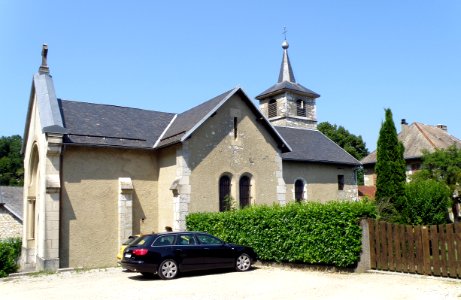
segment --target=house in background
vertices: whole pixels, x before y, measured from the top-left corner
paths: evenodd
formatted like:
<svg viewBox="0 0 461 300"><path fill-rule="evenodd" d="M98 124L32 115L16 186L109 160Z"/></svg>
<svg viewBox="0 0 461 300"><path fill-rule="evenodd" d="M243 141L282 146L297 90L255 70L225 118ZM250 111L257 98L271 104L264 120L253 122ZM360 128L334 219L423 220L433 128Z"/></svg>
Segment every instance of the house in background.
<svg viewBox="0 0 461 300"><path fill-rule="evenodd" d="M448 131L447 126L441 125L432 126L417 122L408 125L405 119L401 119L401 131L398 135L398 139L402 142L405 149L404 152L404 158L406 162L406 171L407 177L420 169L422 164L423 150L426 150L432 152L438 149L444 149L454 145L459 148L461 148L461 140L449 134ZM376 174L374 170L376 162L376 150L361 160L364 170L364 186L376 187Z"/></svg>
<svg viewBox="0 0 461 300"><path fill-rule="evenodd" d="M7 186L0 186L0 240L5 238L20 237L22 236L23 224L23 187Z"/></svg>
<svg viewBox="0 0 461 300"><path fill-rule="evenodd" d="M325 201L338 199L357 200L355 172L360 163L316 129L316 99L319 95L296 83L287 52L288 44L285 40L283 47L283 58L278 82L257 97L261 104L257 107L241 88L234 88L179 114L66 100L57 97L47 61L48 48L44 44L41 66L33 78L25 129L23 150L25 171L24 198L24 227L21 269L50 270L67 267L104 267L116 264L116 254L121 243L132 234L161 231L168 225L177 230L185 230L185 217L191 212L218 212L228 209L228 199L237 209L252 205L277 203L282 205L291 201ZM96 247L99 251L96 257L93 252Z"/></svg>

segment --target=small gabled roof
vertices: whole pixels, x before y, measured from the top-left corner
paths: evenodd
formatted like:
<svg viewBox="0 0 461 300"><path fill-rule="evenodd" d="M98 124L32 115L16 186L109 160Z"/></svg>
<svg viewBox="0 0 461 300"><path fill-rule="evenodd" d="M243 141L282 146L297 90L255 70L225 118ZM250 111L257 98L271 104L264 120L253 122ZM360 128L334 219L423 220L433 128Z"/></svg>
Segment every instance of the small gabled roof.
<svg viewBox="0 0 461 300"><path fill-rule="evenodd" d="M282 137L262 114L259 110L240 87L235 88L217 96L193 108L178 115L174 121L166 131L157 144L157 148L159 148L185 141L199 127L221 107L225 103L234 95L238 94L241 98L250 108L255 115L274 138L282 152L286 152L291 150L289 146Z"/></svg>
<svg viewBox="0 0 461 300"><path fill-rule="evenodd" d="M9 186L0 186L0 204L18 219L22 224L23 218L23 187Z"/></svg>
<svg viewBox="0 0 461 300"><path fill-rule="evenodd" d="M63 123L67 131L65 136L64 143L75 144L109 146L139 148L152 148L159 137L174 117L176 114L125 107L72 101L59 99L58 102L63 118Z"/></svg>
<svg viewBox="0 0 461 300"><path fill-rule="evenodd" d="M297 161L314 162L359 166L360 162L347 152L318 130L300 128L282 127L276 127L276 129L289 144L292 148L292 152L282 154L283 160L292 161Z"/></svg>
<svg viewBox="0 0 461 300"><path fill-rule="evenodd" d="M461 140L449 134L443 127L427 125L419 122L415 122L410 125L403 125L402 130L398 135L398 139L402 142L405 149L404 152L404 159L408 160L411 159L420 159L423 155L423 149L432 152L438 149L444 149L454 145L461 149ZM377 160L377 155L376 150L361 160L362 164L366 165L369 164L375 164Z"/></svg>

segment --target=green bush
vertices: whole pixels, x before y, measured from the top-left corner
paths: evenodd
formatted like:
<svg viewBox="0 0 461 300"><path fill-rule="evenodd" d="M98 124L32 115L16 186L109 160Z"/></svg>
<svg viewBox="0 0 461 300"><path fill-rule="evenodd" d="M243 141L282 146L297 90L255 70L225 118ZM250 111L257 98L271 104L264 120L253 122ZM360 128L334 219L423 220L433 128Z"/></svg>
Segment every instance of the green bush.
<svg viewBox="0 0 461 300"><path fill-rule="evenodd" d="M20 255L21 251L21 238L7 238L9 239L0 240L0 277L4 277L8 276L8 274L16 272L18 270L18 266L17 261Z"/></svg>
<svg viewBox="0 0 461 300"><path fill-rule="evenodd" d="M218 213L195 213L188 215L186 222L188 230L209 232L228 242L247 245L253 247L261 260L281 262L300 262L304 263L334 265L340 267L351 266L358 262L361 249L361 229L359 225L359 219L363 217L375 217L375 207L373 203L367 202L330 202L326 204L316 203L300 204L294 203L283 206L258 206L235 211Z"/></svg>
<svg viewBox="0 0 461 300"><path fill-rule="evenodd" d="M430 179L428 180L416 180L406 184L405 190L406 196L405 202L401 205L400 218L399 222L404 224L421 225L444 224L447 220L448 209L451 203L450 193L451 194L449 187L444 183Z"/></svg>

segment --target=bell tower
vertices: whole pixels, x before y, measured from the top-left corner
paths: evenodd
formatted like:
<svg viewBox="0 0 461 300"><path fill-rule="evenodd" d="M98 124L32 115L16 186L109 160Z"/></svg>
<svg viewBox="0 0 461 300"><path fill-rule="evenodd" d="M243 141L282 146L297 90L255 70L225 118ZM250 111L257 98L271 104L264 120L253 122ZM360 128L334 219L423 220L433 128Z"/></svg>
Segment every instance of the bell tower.
<svg viewBox="0 0 461 300"><path fill-rule="evenodd" d="M320 95L297 83L292 69L288 54L288 49L289 45L286 39L282 42L283 56L279 75L278 82L257 96L255 98L259 100L261 112L265 115L274 126L290 127L312 129L316 129L317 124L316 109L316 100Z"/></svg>

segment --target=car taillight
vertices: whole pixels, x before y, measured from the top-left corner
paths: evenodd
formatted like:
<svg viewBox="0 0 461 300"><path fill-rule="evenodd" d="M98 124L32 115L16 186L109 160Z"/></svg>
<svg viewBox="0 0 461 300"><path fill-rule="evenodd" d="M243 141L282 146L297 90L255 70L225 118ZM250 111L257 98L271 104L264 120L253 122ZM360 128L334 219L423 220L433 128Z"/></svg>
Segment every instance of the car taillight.
<svg viewBox="0 0 461 300"><path fill-rule="evenodd" d="M138 249L134 249L132 252L133 255L142 256L147 254L148 250L145 248L142 248Z"/></svg>

